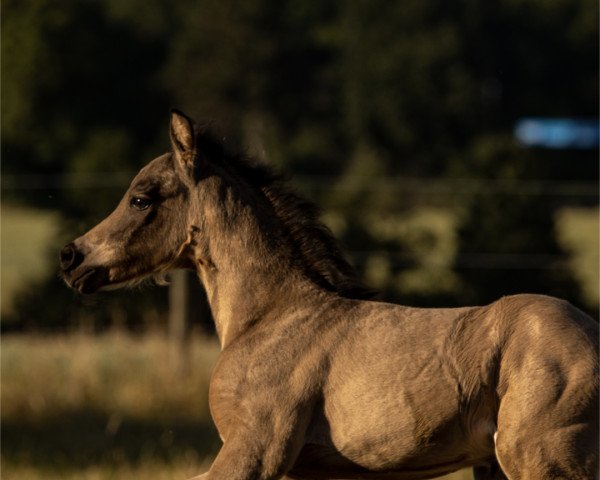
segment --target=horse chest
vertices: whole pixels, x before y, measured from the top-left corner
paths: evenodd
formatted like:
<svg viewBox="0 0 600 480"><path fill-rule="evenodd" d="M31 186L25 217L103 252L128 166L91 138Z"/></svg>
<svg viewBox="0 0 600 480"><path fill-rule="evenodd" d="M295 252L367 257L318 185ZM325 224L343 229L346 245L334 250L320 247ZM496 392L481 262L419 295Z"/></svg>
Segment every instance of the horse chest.
<svg viewBox="0 0 600 480"><path fill-rule="evenodd" d="M314 398L318 379L320 357L296 351L294 355L280 353L286 349L278 348L270 348L263 351L258 347L250 356L247 351L228 352L219 360L211 380L209 400L211 414L222 438L226 439L230 430L242 424L247 428L259 432L269 432L274 424L285 422L287 417L293 417L300 410L304 411Z"/></svg>

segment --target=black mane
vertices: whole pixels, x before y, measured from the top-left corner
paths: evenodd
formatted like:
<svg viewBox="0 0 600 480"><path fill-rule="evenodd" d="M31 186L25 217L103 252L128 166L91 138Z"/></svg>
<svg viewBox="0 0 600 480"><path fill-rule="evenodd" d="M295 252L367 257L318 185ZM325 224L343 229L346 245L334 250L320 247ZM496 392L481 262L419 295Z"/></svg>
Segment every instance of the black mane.
<svg viewBox="0 0 600 480"><path fill-rule="evenodd" d="M282 223L286 234L286 240L309 278L321 287L347 298L365 299L373 297L376 292L364 285L354 267L347 261L331 231L319 220L320 212L316 205L296 194L289 186L283 176L277 173L270 167L249 156L229 153L210 131L203 128L197 136L197 148L204 155L241 178L252 187L263 194L270 204L275 214Z"/></svg>

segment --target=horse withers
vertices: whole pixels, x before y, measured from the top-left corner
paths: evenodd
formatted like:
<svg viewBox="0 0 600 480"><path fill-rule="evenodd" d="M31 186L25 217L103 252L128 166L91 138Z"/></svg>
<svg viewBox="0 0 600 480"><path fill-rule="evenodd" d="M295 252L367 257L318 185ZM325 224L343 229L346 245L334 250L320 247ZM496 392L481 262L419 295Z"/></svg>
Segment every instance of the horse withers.
<svg viewBox="0 0 600 480"><path fill-rule="evenodd" d="M541 479L595 479L598 474L598 324L564 300L538 295L511 295L486 306L448 309L422 309L373 301L310 204L295 195L267 168L238 155L232 155L184 114L172 111L170 129L172 151L151 161L134 179L115 211L98 225L62 249L60 259L62 273L68 285L84 294L129 285L181 268L195 270L205 287L222 349L210 383L210 410L224 444L204 478L214 480L295 478L342 479L426 479L473 466L476 478Z"/></svg>

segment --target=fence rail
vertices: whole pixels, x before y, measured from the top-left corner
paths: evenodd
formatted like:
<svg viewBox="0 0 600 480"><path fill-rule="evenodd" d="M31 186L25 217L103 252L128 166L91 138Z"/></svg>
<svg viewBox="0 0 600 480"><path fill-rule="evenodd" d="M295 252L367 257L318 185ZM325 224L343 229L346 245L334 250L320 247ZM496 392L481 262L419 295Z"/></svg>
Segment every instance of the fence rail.
<svg viewBox="0 0 600 480"><path fill-rule="evenodd" d="M599 197L599 182L536 179L518 180L471 178L457 178L360 176L346 176L342 178L324 175L299 175L292 178L291 184L304 190L315 191L337 190L342 191L382 191L445 195L453 195L483 193L503 195L518 195L572 197ZM59 175L39 174L15 175L3 175L1 185L3 190L10 191L48 189L89 189L126 188L136 172L123 171L117 172L83 173Z"/></svg>

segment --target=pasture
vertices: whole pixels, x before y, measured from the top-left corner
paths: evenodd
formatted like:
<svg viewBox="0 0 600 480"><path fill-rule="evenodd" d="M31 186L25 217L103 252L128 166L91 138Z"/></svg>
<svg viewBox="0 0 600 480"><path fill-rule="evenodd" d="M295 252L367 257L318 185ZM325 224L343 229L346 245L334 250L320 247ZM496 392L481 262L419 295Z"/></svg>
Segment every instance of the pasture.
<svg viewBox="0 0 600 480"><path fill-rule="evenodd" d="M1 342L2 458L2 479L7 480L120 480L135 478L183 480L207 469L220 443L209 415L207 403L208 378L218 353L218 345L214 340L196 336L190 340L188 371L178 374L172 370L169 344L160 332L139 336L132 336L118 331L98 336L66 335L49 337L21 336L5 336ZM464 471L445 477L449 480L471 480L470 472Z"/></svg>
<svg viewBox="0 0 600 480"><path fill-rule="evenodd" d="M207 403L208 378L219 348L214 341L197 337L190 341L189 366L185 375L173 374L168 342L158 333L136 337L115 332L100 336L73 335L48 337L10 336L3 338L1 347L2 435L2 478L24 480L42 478L70 479L183 478L204 469L220 443L210 420Z"/></svg>
<svg viewBox="0 0 600 480"><path fill-rule="evenodd" d="M180 374L173 373L170 347L162 330L136 336L120 331L113 331L99 336L71 334L46 336L36 335L5 335L0 342L1 364L2 478L6 480L117 480L134 478L185 479L207 469L220 443L208 412L207 397L208 380L218 352L216 340L195 335L190 341L188 371ZM57 232L57 217L52 213L3 204L2 212L2 315L9 313L13 294L55 268L55 251L50 255L47 250ZM570 266L593 306L598 300L598 209L563 209L556 219L556 234L561 244L571 254ZM385 270L372 265L365 272L375 284ZM445 477L449 480L471 480L471 472L464 471ZM393 228L389 220L381 228Z"/></svg>
<svg viewBox="0 0 600 480"><path fill-rule="evenodd" d="M2 296L1 311L3 317L12 312L14 295L23 289L27 288L29 282L40 279L52 269L57 267L51 263L56 258L56 254L50 255L48 250L53 241L58 229L58 214L54 212L47 212L3 202L0 212L2 226L0 230L2 249L0 271L0 281L2 288Z"/></svg>

